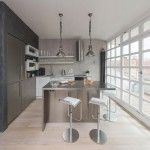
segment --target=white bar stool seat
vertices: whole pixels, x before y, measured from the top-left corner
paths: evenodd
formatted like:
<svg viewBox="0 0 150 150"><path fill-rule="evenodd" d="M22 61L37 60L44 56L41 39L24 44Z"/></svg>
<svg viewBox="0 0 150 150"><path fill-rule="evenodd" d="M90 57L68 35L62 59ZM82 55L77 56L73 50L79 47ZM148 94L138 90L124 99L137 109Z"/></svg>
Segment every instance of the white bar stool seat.
<svg viewBox="0 0 150 150"><path fill-rule="evenodd" d="M69 105L69 110L70 124L70 128L66 129L66 130L63 134L63 138L65 142L72 143L77 141L79 137L79 132L75 129L72 128L72 105L74 108L78 105L80 105L78 104L82 102L79 100L79 99L71 97L67 97L63 99L60 99L60 103L61 102L65 104Z"/></svg>
<svg viewBox="0 0 150 150"><path fill-rule="evenodd" d="M103 102L105 100L98 98L92 97L89 102L91 104L97 105L101 106L99 105L106 107L108 106Z"/></svg>
<svg viewBox="0 0 150 150"><path fill-rule="evenodd" d="M60 99L60 103L61 102L65 104L72 105L70 106L76 107L81 101L79 99L71 97L67 97L63 99Z"/></svg>

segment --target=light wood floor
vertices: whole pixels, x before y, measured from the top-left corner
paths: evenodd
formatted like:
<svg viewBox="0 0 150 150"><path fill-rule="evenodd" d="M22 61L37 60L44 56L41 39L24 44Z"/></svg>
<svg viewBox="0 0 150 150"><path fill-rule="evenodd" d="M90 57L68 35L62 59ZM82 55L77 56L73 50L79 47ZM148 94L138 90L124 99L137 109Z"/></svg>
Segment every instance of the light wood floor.
<svg viewBox="0 0 150 150"><path fill-rule="evenodd" d="M49 123L46 128L44 132L41 131L42 113L42 100L36 100L14 121L4 133L0 134L0 150L85 150L141 150L150 150L150 132L141 125L127 114L119 108L118 117L118 122L101 122L102 129L106 132L108 139L107 143L104 145L98 145L92 142L89 137L89 132L91 129L96 127L96 123L75 123L74 126L80 133L80 138L76 143L72 144L64 143L62 139L62 134L64 130L68 125L67 123Z"/></svg>

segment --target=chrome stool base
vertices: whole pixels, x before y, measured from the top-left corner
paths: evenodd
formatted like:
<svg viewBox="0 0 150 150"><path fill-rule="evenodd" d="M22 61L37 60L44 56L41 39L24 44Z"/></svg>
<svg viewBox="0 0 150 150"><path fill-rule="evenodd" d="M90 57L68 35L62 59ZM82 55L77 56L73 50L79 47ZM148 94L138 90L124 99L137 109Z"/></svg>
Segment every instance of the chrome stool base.
<svg viewBox="0 0 150 150"><path fill-rule="evenodd" d="M70 128L66 129L66 130L63 134L63 138L65 142L72 143L76 142L79 138L79 133L76 129L72 129L72 134L70 134Z"/></svg>
<svg viewBox="0 0 150 150"><path fill-rule="evenodd" d="M105 144L107 141L107 136L106 135L102 130L92 129L89 134L91 139L96 143L99 144Z"/></svg>

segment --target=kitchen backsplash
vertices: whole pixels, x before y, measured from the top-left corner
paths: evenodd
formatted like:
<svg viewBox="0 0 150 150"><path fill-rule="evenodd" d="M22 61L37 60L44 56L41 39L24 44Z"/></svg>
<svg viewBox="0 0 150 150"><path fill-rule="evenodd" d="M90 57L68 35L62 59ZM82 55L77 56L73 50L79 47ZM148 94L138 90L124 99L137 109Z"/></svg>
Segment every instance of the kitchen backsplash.
<svg viewBox="0 0 150 150"><path fill-rule="evenodd" d="M66 72L66 75L70 69L73 69L74 74L76 75L80 75L85 74L85 71L89 70L93 80L99 80L100 78L100 52L103 48L106 49L106 42L98 39L93 39L92 44L93 42L93 51L95 52L95 56L93 57L89 57L85 56L88 50L89 40L85 39L82 39L82 48L84 52L84 61L78 62L73 63L75 64L56 65L40 65L41 67L45 67L46 71L46 74L50 74L53 72L54 75L60 75L63 68ZM59 45L59 40L57 39L41 39L39 42L39 49L44 51L48 51L49 54L53 56L55 56L58 51ZM63 47L66 54L67 55L76 55L76 39L64 39L63 42Z"/></svg>

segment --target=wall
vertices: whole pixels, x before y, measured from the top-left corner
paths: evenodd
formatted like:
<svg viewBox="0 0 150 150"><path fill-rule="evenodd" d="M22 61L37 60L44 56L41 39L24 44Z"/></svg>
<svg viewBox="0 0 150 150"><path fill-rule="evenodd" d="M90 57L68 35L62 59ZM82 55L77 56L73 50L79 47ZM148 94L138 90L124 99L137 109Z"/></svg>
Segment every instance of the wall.
<svg viewBox="0 0 150 150"><path fill-rule="evenodd" d="M88 57L84 56L84 57L84 61L80 62L75 62L74 64L64 65L43 65L41 66L46 68L46 73L49 74L52 70L54 74L55 75L59 75L61 74L61 70L64 69L68 72L68 70L72 68L74 70L74 74L76 75L80 75L85 73L86 70L89 70L93 80L100 80L100 67L99 63L100 59L100 52L102 48L106 49L106 42L98 39L94 39L93 42L93 49L95 53L95 56L93 57ZM46 51L50 51L50 54L55 56L58 50L59 46L59 40L55 39L41 39L39 42L39 49ZM75 55L76 53L76 40L74 39L64 39L63 42L64 50L67 56L68 55ZM89 40L85 39L83 40L82 41L82 48L84 52L84 55L87 53L89 42Z"/></svg>

